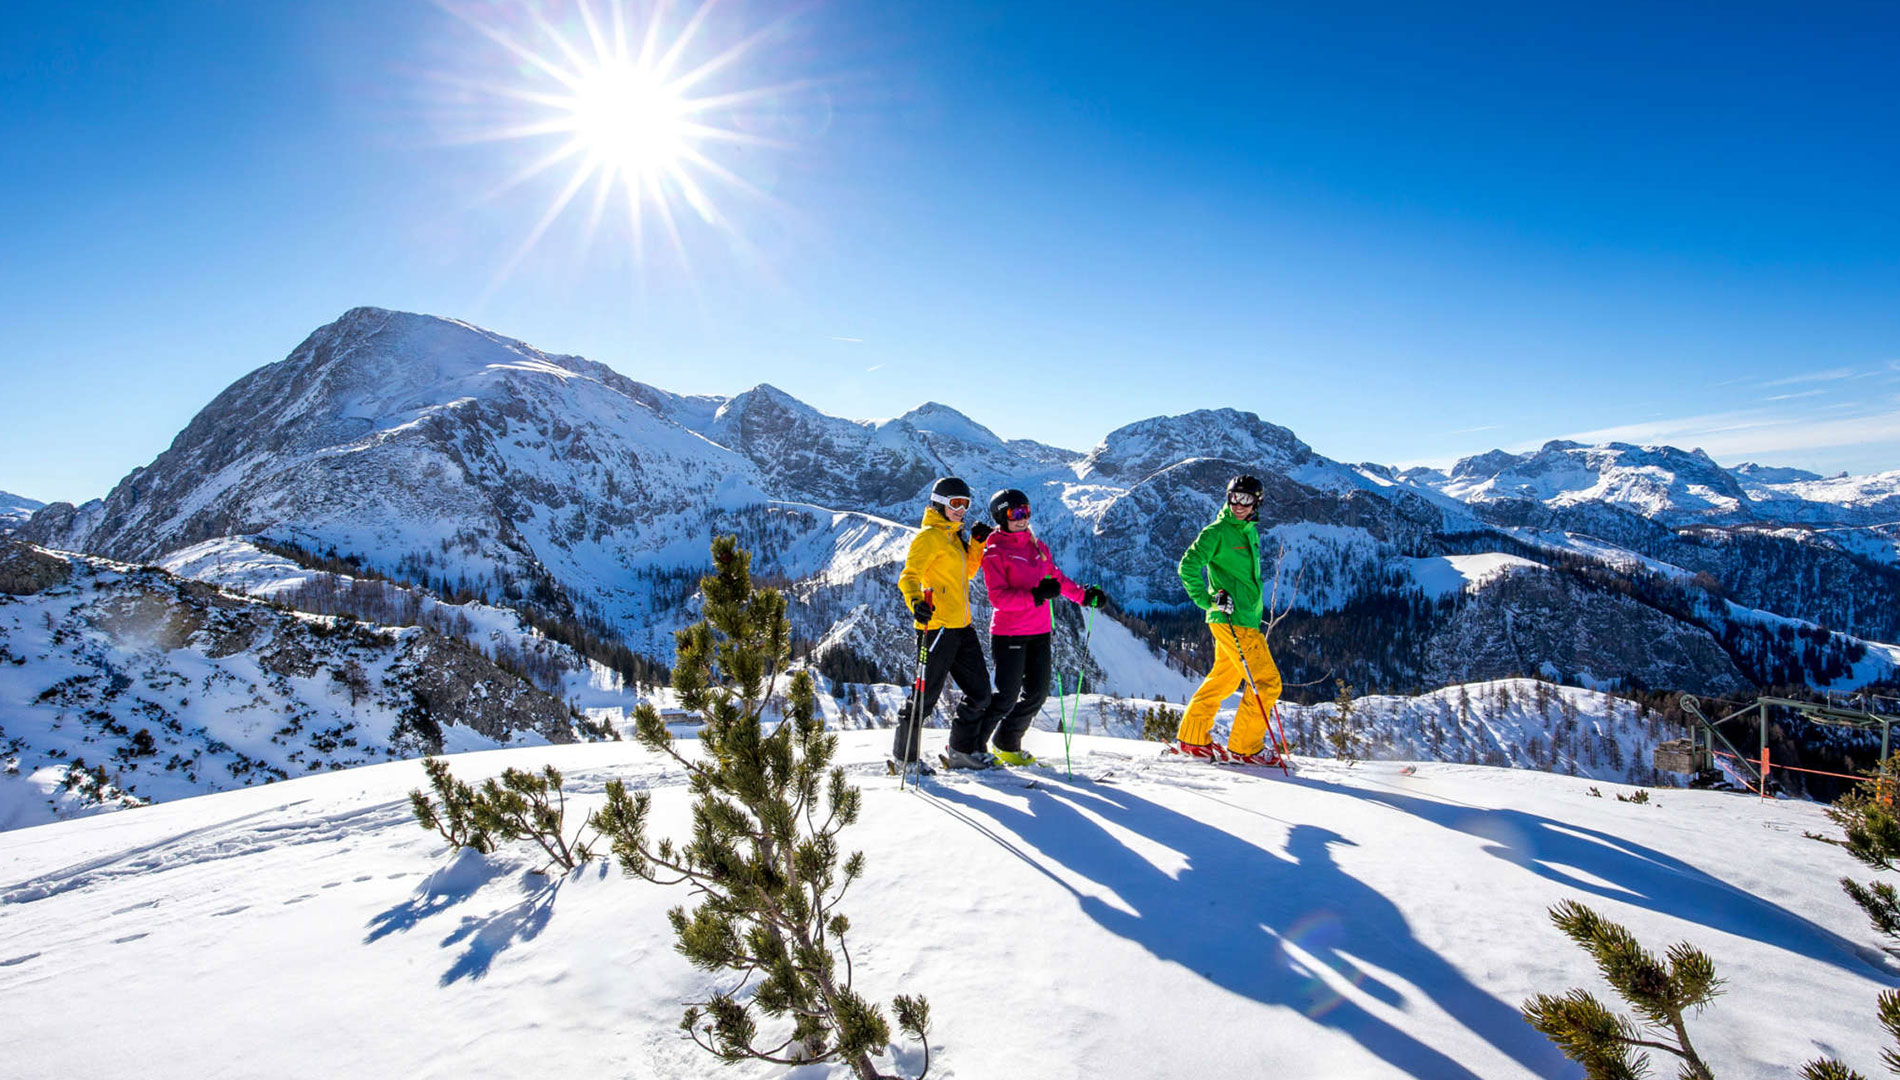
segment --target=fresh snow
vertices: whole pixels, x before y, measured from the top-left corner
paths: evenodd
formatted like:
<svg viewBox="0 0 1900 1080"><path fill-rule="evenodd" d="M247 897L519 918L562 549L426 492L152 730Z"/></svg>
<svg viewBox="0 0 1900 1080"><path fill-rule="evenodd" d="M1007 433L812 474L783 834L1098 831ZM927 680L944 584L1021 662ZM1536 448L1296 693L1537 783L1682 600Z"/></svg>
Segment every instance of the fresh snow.
<svg viewBox="0 0 1900 1080"><path fill-rule="evenodd" d="M1871 1076L1881 1051L1874 1001L1897 971L1835 879L1865 873L1839 849L1802 836L1833 831L1817 805L1711 792L1659 791L1646 806L1616 800L1628 787L1528 772L1444 764L1302 762L1292 778L1154 761L1154 745L1079 736L1074 782L1051 770L944 777L921 792L900 791L881 767L889 731L844 732L841 759L865 793L862 819L842 840L868 856L868 873L846 899L855 987L885 1007L894 993L924 993L932 1005L934 1078L1386 1077L1501 1078L1581 1076L1516 1013L1530 994L1584 987L1612 999L1588 960L1543 915L1558 900L1579 899L1628 926L1653 950L1683 939L1711 952L1728 988L1688 1029L1723 1080L1784 1077L1812 1056L1836 1055ZM520 1076L846 1079L844 1067L725 1066L679 1037L681 1002L730 982L694 970L674 950L664 911L693 898L596 862L566 877L540 877L538 852L517 843L489 857L454 852L412 822L404 793L424 782L419 762L398 762L0 834L0 1008L8 1018L4 1068L11 1075L259 1076ZM467 780L551 762L565 771L578 816L614 777L653 791L656 834L684 834L689 792L666 760L624 742L461 754L452 765ZM900 1041L884 1070L916 1072L918 1048Z"/></svg>
<svg viewBox="0 0 1900 1080"><path fill-rule="evenodd" d="M1476 554L1403 559L1419 589L1426 595L1433 598L1476 590L1497 578L1518 569L1546 569L1542 564L1516 556L1502 553Z"/></svg>

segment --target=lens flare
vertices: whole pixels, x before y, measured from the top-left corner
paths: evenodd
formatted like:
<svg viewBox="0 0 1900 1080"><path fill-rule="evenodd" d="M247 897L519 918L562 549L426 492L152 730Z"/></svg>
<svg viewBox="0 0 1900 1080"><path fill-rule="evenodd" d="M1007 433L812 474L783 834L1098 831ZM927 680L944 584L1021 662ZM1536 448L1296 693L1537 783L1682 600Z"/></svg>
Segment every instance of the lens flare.
<svg viewBox="0 0 1900 1080"><path fill-rule="evenodd" d="M451 142L545 144L546 150L489 193L494 197L546 174L566 177L518 247L495 274L495 285L505 279L592 184L585 236L592 239L615 202L623 206L635 264L643 264L648 226L658 225L683 265L689 261L680 225L688 214L743 247L743 241L721 204L734 194L770 203L770 197L714 157L720 147L789 148L783 141L759 134L749 109L778 106L805 82L747 87L742 68L784 24L783 19L716 51L709 47L708 17L717 0L690 6L629 0L575 0L563 6L516 0L476 8L449 0L437 0L439 6L503 51L492 68L509 72L507 80L443 75L460 93L461 105L479 118Z"/></svg>

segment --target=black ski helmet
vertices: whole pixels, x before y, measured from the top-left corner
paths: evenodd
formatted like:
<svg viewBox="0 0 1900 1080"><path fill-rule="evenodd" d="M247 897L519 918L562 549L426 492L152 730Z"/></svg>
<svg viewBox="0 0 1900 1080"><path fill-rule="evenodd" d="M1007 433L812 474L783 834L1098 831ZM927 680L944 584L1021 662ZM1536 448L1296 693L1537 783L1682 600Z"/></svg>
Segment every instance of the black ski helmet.
<svg viewBox="0 0 1900 1080"><path fill-rule="evenodd" d="M1264 488L1260 480L1251 474L1242 474L1234 477L1227 483L1226 494L1230 497L1237 493L1251 496L1256 504L1260 502L1264 493Z"/></svg>
<svg viewBox="0 0 1900 1080"><path fill-rule="evenodd" d="M959 498L973 501L971 490L962 479L954 477L943 477L935 482L930 493L930 503L947 506L950 499Z"/></svg>
<svg viewBox="0 0 1900 1080"><path fill-rule="evenodd" d="M1029 507L1029 500L1026 494L1019 489L1002 489L993 495L989 503L989 512L992 519L999 527L1007 523L1007 510L1013 507Z"/></svg>

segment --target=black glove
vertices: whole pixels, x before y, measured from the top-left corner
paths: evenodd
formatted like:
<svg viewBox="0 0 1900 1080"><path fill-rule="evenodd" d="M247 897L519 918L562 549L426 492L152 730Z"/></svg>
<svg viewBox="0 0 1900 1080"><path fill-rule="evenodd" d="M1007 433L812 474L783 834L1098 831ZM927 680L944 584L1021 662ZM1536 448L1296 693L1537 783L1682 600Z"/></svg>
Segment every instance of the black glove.
<svg viewBox="0 0 1900 1080"><path fill-rule="evenodd" d="M1043 604L1060 594L1061 589L1060 582L1052 576L1045 576L1031 591L1032 596L1037 604Z"/></svg>
<svg viewBox="0 0 1900 1080"><path fill-rule="evenodd" d="M930 601L920 598L912 602L911 609L916 621L921 624L928 624L934 614L934 606Z"/></svg>
<svg viewBox="0 0 1900 1080"><path fill-rule="evenodd" d="M1099 586L1091 584L1085 587L1084 591L1083 606L1091 608L1100 608L1106 604L1106 594Z"/></svg>
<svg viewBox="0 0 1900 1080"><path fill-rule="evenodd" d="M995 530L989 523L979 522L972 525L970 529L970 536L976 543L983 543Z"/></svg>
<svg viewBox="0 0 1900 1080"><path fill-rule="evenodd" d="M1214 608L1224 613L1231 615L1235 612L1235 603L1230 593L1223 589L1216 591L1213 598Z"/></svg>

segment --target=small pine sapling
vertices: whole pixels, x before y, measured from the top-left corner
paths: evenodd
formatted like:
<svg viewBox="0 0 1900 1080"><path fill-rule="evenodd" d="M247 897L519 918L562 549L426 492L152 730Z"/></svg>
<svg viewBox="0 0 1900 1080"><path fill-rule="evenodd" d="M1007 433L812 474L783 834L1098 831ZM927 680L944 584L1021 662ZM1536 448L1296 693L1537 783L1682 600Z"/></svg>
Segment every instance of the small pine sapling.
<svg viewBox="0 0 1900 1080"><path fill-rule="evenodd" d="M705 618L675 636L679 647L671 681L682 705L705 719L700 756L682 756L657 711L645 704L635 710L637 740L685 768L695 800L689 840L653 839L648 835L650 792L631 793L618 780L608 783L606 804L593 816L627 873L661 884L690 884L700 900L669 912L679 951L703 971L737 973L738 983L689 1005L679 1026L695 1043L728 1063L756 1059L787 1065L839 1061L861 1080L889 1080L870 1060L885 1053L891 1030L880 1009L853 990L848 918L836 909L847 889L866 869L861 851L840 859L838 833L858 819L862 795L833 764L838 740L824 732L809 672L793 673L778 726L767 735L762 720L773 702L775 684L791 654L785 597L773 588L753 589L748 554L728 535L712 545L714 572L701 580ZM928 1006L923 998L901 995L893 1001L898 1027L924 1044L922 1076L929 1069ZM760 1031L759 1017L779 1022L771 1032Z"/></svg>
<svg viewBox="0 0 1900 1080"><path fill-rule="evenodd" d="M1177 737L1181 713L1162 703L1158 702L1150 708L1142 713L1142 736L1143 740L1171 743Z"/></svg>
<svg viewBox="0 0 1900 1080"><path fill-rule="evenodd" d="M437 831L454 848L471 847L484 855L493 851L493 841L489 834L477 823L475 811L477 795L470 785L454 778L445 759L423 758L423 765L440 806L420 789L411 790L409 797L414 815L421 827Z"/></svg>
<svg viewBox="0 0 1900 1080"><path fill-rule="evenodd" d="M1900 870L1900 816L1896 816L1894 798L1900 777L1900 753L1883 762L1879 772L1860 783L1825 812L1843 831L1846 839L1836 842L1857 860L1877 871ZM1839 880L1842 887L1867 916L1874 927L1889 937L1900 938L1900 894L1891 883L1877 881L1866 885L1844 876Z"/></svg>
<svg viewBox="0 0 1900 1080"><path fill-rule="evenodd" d="M473 806L476 824L489 834L510 839L533 839L551 859L549 864L570 871L593 856L589 846L583 839L591 824L585 820L570 841L565 834L565 797L562 774L550 764L540 774L517 768L507 768L500 779L485 780Z"/></svg>
<svg viewBox="0 0 1900 1080"><path fill-rule="evenodd" d="M1616 797L1619 802L1623 802L1641 805L1649 803L1651 796L1647 789L1639 789L1627 797L1619 792Z"/></svg>
<svg viewBox="0 0 1900 1080"><path fill-rule="evenodd" d="M1343 679L1335 679L1337 690L1334 711L1325 718L1325 737L1336 758L1350 765L1356 763L1364 744L1355 712L1354 688Z"/></svg>
<svg viewBox="0 0 1900 1080"><path fill-rule="evenodd" d="M1722 991L1710 956L1684 942L1670 947L1667 966L1641 945L1628 930L1575 901L1565 900L1548 910L1551 918L1560 930L1591 954L1604 978L1639 1013L1641 1024L1615 1013L1585 989L1574 989L1560 997L1541 993L1524 1004L1521 1015L1572 1060L1583 1065L1590 1080L1634 1080L1647 1074L1647 1050L1660 1050L1682 1059L1679 1075L1685 1080L1713 1080L1713 1075L1692 1046L1683 1020L1686 1011L1699 1011Z"/></svg>

